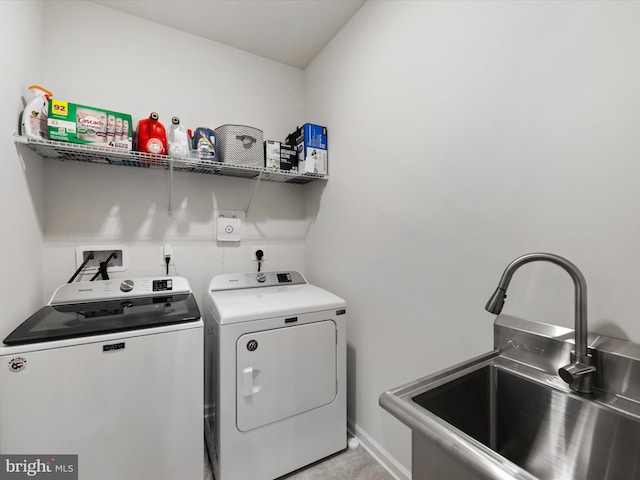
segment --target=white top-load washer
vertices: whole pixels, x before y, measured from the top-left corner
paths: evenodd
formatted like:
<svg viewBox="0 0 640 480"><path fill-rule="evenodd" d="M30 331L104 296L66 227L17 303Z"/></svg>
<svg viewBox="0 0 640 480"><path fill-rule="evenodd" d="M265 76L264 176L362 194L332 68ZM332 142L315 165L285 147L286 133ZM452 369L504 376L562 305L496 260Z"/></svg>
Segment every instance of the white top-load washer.
<svg viewBox="0 0 640 480"><path fill-rule="evenodd" d="M344 300L325 290L307 283L299 272L265 272L218 275L212 279L204 301L205 339L205 436L216 480L272 480L346 448L346 305Z"/></svg>
<svg viewBox="0 0 640 480"><path fill-rule="evenodd" d="M48 304L24 322L7 337L0 349L0 455L41 455L43 465L57 455L78 455L78 478L85 480L203 480L203 322L188 282L181 277L165 277L71 283L58 287Z"/></svg>

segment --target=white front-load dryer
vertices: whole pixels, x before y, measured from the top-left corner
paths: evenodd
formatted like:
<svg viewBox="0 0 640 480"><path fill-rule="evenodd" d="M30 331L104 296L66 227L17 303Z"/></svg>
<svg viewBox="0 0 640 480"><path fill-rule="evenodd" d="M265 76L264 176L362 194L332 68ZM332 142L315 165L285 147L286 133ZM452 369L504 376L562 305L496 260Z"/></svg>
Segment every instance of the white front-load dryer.
<svg viewBox="0 0 640 480"><path fill-rule="evenodd" d="M205 436L216 480L272 480L346 448L346 306L344 300L325 290L307 283L299 272L268 272L260 273L223 274L213 278L204 300L205 340Z"/></svg>

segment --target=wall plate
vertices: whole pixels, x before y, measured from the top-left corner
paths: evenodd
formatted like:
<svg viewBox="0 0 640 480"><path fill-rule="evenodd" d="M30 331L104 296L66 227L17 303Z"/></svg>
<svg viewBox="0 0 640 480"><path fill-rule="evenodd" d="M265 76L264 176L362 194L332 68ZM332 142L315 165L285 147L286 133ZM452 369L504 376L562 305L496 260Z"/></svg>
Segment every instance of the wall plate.
<svg viewBox="0 0 640 480"><path fill-rule="evenodd" d="M77 270L91 252L93 252L95 258L89 261L82 272L86 273L97 272L101 261L106 261L113 251L117 253L117 258L112 259L109 263L108 271L112 272L127 271L129 259L127 246L121 245L94 245L92 246L81 246L76 249L76 268Z"/></svg>
<svg viewBox="0 0 640 480"><path fill-rule="evenodd" d="M241 242L242 221L241 218L233 217L219 216L217 222L217 240L225 242Z"/></svg>
<svg viewBox="0 0 640 480"><path fill-rule="evenodd" d="M253 246L251 249L251 255L250 259L253 261L257 261L256 253L258 250L262 250L263 254L263 261L267 260L266 259L266 248L263 246Z"/></svg>

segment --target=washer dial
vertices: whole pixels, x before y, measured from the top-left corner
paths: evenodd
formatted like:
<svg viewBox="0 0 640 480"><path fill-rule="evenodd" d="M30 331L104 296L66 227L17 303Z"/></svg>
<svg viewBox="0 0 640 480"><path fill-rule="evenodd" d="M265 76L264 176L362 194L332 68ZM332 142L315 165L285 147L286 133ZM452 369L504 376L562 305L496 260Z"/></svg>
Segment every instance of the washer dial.
<svg viewBox="0 0 640 480"><path fill-rule="evenodd" d="M133 289L134 285L134 284L133 280L124 280L120 285L120 290L123 292L129 292Z"/></svg>

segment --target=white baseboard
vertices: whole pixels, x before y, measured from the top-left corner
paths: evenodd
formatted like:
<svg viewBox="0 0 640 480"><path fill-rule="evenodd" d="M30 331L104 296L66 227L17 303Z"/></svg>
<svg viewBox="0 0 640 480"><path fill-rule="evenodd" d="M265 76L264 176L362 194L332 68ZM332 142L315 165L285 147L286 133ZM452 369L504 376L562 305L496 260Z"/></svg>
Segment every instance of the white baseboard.
<svg viewBox="0 0 640 480"><path fill-rule="evenodd" d="M362 445L396 480L411 480L411 473L401 464L385 449L366 432L359 426L348 419L347 426L348 432L359 440Z"/></svg>

